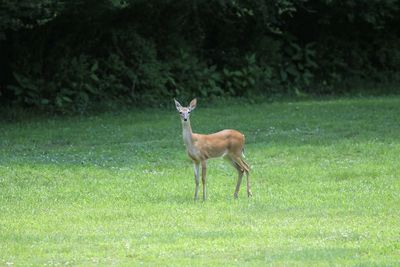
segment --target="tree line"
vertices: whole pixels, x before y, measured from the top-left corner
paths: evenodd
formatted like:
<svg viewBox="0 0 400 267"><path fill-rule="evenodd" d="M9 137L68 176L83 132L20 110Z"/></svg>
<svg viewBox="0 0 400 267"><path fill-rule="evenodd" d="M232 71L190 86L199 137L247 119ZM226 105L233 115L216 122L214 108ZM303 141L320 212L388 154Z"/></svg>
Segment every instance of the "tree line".
<svg viewBox="0 0 400 267"><path fill-rule="evenodd" d="M0 94L2 105L17 106L27 106L55 112L84 112L100 103L118 103L124 105L159 105L175 96L188 99L194 96L208 98L225 96L256 98L262 95L336 94L350 91L355 85L372 84L397 84L400 79L400 1L396 0L312 0L99 0L78 0L72 1L50 0L2 0L0 5Z"/></svg>

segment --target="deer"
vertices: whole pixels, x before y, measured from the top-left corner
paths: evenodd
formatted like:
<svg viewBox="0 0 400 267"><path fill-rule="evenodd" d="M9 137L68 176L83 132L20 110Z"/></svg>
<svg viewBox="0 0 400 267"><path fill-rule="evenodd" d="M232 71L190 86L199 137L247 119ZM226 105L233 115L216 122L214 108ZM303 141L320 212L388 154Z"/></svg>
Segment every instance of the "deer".
<svg viewBox="0 0 400 267"><path fill-rule="evenodd" d="M237 199L242 180L244 174L246 174L247 186L247 193L248 197L252 196L249 177L250 167L244 160L244 150L245 136L237 130L227 129L211 134L203 134L193 133L190 122L190 113L196 108L197 100L195 97L190 103L188 107L183 107L175 98L174 100L176 108L179 112L182 125L182 131L183 141L186 147L187 153L193 163L194 169L195 186L194 201L198 200L200 166L201 164L201 172L203 195L203 201L205 201L207 197L206 188L206 182L207 160L211 158L215 158L222 157L228 161L238 171L238 177L236 187L234 193L234 199Z"/></svg>

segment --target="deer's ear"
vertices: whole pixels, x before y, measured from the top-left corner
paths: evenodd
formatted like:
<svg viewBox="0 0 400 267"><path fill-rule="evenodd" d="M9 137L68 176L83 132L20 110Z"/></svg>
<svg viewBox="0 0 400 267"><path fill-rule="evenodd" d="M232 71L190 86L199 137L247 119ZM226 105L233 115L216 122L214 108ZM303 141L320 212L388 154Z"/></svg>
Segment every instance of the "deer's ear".
<svg viewBox="0 0 400 267"><path fill-rule="evenodd" d="M175 99L174 100L177 111L178 110L179 112L182 108L181 104Z"/></svg>
<svg viewBox="0 0 400 267"><path fill-rule="evenodd" d="M196 98L191 101L189 106L190 110L194 110L196 107L197 103L197 99Z"/></svg>

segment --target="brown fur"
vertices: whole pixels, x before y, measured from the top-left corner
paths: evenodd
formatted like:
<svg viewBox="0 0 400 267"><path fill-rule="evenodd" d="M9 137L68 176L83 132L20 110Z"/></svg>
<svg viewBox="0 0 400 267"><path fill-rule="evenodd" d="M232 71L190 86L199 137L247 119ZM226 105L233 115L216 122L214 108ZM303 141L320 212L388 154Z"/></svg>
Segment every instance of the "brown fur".
<svg viewBox="0 0 400 267"><path fill-rule="evenodd" d="M252 195L250 187L250 182L249 178L250 166L242 159L244 148L245 138L243 134L238 131L229 129L208 135L193 133L191 129L189 117L191 111L196 107L197 102L195 98L191 103L189 107L183 107L175 100L176 106L181 115L184 142L186 146L188 155L193 161L195 169L195 180L196 184L195 195L195 199L197 199L199 182L199 166L201 163L202 170L203 200L206 200L206 161L210 158L223 157L229 161L238 172L238 179L234 197L237 198L243 175L246 174L247 182L247 192L248 196Z"/></svg>

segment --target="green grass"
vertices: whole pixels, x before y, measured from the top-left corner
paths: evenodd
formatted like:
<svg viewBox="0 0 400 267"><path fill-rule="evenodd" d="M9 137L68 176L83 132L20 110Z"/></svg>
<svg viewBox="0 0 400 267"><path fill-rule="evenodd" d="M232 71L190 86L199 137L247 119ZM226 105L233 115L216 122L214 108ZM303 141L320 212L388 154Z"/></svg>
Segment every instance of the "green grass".
<svg viewBox="0 0 400 267"><path fill-rule="evenodd" d="M217 265L236 266L284 265L319 266L346 265L399 266L400 259L400 97L271 103L251 105L222 103L213 108L202 107L201 98L192 116L192 126L195 132L209 133L225 128L234 128L246 134L246 159L252 166L251 178L254 197L247 199L244 182L238 200L232 199L237 177L233 168L221 159L210 160L208 171L208 202L193 202L194 182L191 164L186 155L181 136L181 124L172 102L170 111L158 110L128 111L82 117L53 118L35 117L15 122L2 122L0 128L0 265L24 266L29 265L126 265Z"/></svg>

